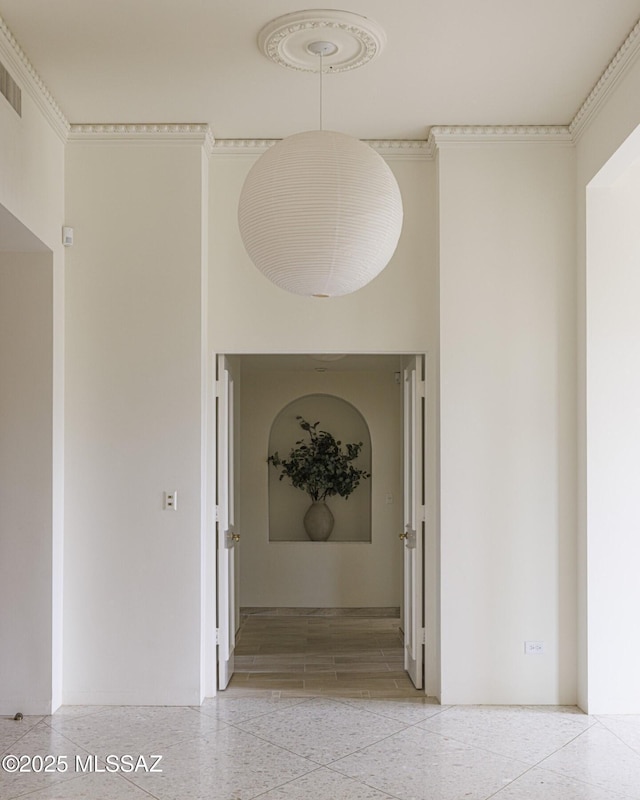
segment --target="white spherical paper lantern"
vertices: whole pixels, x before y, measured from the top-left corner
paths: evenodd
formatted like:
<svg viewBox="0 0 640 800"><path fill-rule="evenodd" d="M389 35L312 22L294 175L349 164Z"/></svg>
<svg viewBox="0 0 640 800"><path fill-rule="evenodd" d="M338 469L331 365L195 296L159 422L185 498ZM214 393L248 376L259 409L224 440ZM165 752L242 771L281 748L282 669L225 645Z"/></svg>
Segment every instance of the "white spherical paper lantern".
<svg viewBox="0 0 640 800"><path fill-rule="evenodd" d="M248 174L241 193L238 212L240 233L247 252L258 269L274 284L294 294L323 297L344 295L356 291L368 283L384 269L396 249L402 226L402 200L396 180L386 162L368 144L341 133L320 130L294 134L275 144L259 158Z"/></svg>

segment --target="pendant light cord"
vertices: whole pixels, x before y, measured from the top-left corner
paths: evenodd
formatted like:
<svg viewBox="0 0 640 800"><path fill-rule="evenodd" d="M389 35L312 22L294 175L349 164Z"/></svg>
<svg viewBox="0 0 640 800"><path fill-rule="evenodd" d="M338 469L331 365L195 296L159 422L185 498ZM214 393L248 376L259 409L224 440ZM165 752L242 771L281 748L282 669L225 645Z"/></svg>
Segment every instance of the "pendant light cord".
<svg viewBox="0 0 640 800"><path fill-rule="evenodd" d="M321 51L319 55L320 63L320 81L319 79L320 86L319 109L319 130L322 131L323 129L323 55Z"/></svg>

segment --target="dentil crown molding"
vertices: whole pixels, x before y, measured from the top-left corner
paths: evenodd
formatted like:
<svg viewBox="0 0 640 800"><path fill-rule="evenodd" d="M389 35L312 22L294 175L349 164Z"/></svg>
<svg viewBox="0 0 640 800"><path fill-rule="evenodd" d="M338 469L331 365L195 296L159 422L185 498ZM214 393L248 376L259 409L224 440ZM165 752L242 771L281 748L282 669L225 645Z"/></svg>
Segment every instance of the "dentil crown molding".
<svg viewBox="0 0 640 800"><path fill-rule="evenodd" d="M53 129L60 138L65 142L69 129L69 122L4 21L0 16L0 57L3 62L21 88L26 91L39 108Z"/></svg>
<svg viewBox="0 0 640 800"><path fill-rule="evenodd" d="M430 149L427 140L363 140L382 155L397 158L421 158L430 157ZM262 153L281 139L217 139L214 145L214 153L240 154L244 152L252 154Z"/></svg>
<svg viewBox="0 0 640 800"><path fill-rule="evenodd" d="M215 141L210 126L206 123L164 124L154 123L124 124L74 124L70 126L68 137L69 141L91 141L95 142L118 141L125 143L155 141L161 140L178 144L201 144L209 154L213 152Z"/></svg>
<svg viewBox="0 0 640 800"><path fill-rule="evenodd" d="M31 97L58 136L64 141L69 140L103 141L107 140L138 141L163 139L168 141L201 143L208 154L217 153L259 152L265 150L276 141L267 139L227 140L215 141L210 126L206 124L115 124L71 125L2 18L0 16L0 58L24 91ZM568 126L435 126L430 129L427 140L373 140L368 143L383 154L408 157L432 157L436 147L445 144L459 144L474 141L563 141L575 143L585 131L599 109L640 53L640 19L629 34L577 112Z"/></svg>
<svg viewBox="0 0 640 800"><path fill-rule="evenodd" d="M577 141L588 126L592 118L625 73L627 69L633 62L640 51L640 19L629 34L575 115L569 126L573 140Z"/></svg>
<svg viewBox="0 0 640 800"><path fill-rule="evenodd" d="M467 144L483 142L524 142L561 142L571 145L572 139L567 126L435 126L429 130L428 138L423 140L363 140L382 156L397 159L432 159L438 147L451 144ZM280 139L217 139L213 149L214 153L240 154L245 153L253 155L263 153Z"/></svg>
<svg viewBox="0 0 640 800"><path fill-rule="evenodd" d="M446 145L468 144L474 142L502 143L507 142L521 143L534 142L538 143L547 141L556 143L561 142L571 145L573 141L568 126L435 126L430 129L428 140L434 148Z"/></svg>

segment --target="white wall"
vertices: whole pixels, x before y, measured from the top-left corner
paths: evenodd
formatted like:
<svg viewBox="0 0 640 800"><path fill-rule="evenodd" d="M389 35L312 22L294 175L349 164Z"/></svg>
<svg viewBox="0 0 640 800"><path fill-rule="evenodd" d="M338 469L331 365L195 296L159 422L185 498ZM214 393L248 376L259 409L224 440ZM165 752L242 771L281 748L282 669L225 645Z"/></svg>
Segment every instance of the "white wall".
<svg viewBox="0 0 640 800"><path fill-rule="evenodd" d="M206 611L190 580L204 581L195 527L202 510L202 427L201 347L203 298L214 316L208 349L227 352L346 351L430 351L428 384L437 386L439 314L442 318L442 439L444 664L447 675L443 697L492 699L532 697L571 698L573 548L572 515L571 335L574 314L569 263L573 208L577 208L578 452L578 693L581 707L606 711L618 706L615 693L602 694L602 670L587 671L588 637L604 631L599 589L613 580L590 559L599 546L595 495L588 506L587 475L607 434L598 420L599 389L590 399L587 372L588 321L606 320L607 308L586 292L586 185L639 124L640 64L632 47L614 88L598 103L577 143L577 197L565 197L571 155L554 147L509 146L440 150L439 163L391 158L405 201L405 229L393 263L375 282L354 296L323 302L289 297L262 278L248 261L237 234L235 211L242 180L256 156L215 156L208 171L212 189L209 294L199 271L206 251L201 153L190 158L183 149L136 145L122 158L108 145L98 153L71 145L67 214L64 201L65 159L64 143L29 92L23 91L23 118L0 101L0 203L53 253L52 330L51 390L51 604L44 612L52 633L51 706L60 702L63 475L64 255L59 236L62 223L75 224L78 244L69 255L72 277L69 387L74 400L69 419L69 596L67 608L69 696L157 700L165 686L172 699L196 696L204 676L193 677L204 643L195 644L192 610ZM437 406L431 393L428 420L431 437L428 566L435 586L438 466ZM173 521L158 515L155 501L140 509L138 499L166 488L165 480L181 491L181 510ZM524 629L553 645L544 659L523 662L517 654ZM187 518L187 546L179 548L177 577L167 572L176 552L170 532ZM10 42L0 34L0 56L12 68L15 58ZM125 464L116 444L129 434L132 450ZM484 558L492 593L471 563ZM436 243L440 236L442 292L438 294ZM110 661L114 642L118 653L132 645L132 657ZM198 498L185 514L183 485ZM177 597L178 577L189 577L187 592ZM151 676L148 661L156 658L165 671ZM464 671L470 653L477 658L478 670ZM173 632L185 650L174 654ZM486 471L487 452L499 466ZM437 644L428 657L435 673ZM535 375L524 374L524 363L534 364ZM112 488L119 499L104 503ZM127 602L134 612L121 620ZM550 269L556 251L559 269Z"/></svg>
<svg viewBox="0 0 640 800"><path fill-rule="evenodd" d="M638 580L640 511L638 505L640 434L640 375L638 368L640 281L640 236L637 223L640 212L640 167L637 162L610 185L588 187L587 195L586 332L587 370L586 392L587 402L587 510L588 532L587 561L588 611L588 687L587 704L590 713L640 713L640 633L637 628L637 613L640 606L640 584Z"/></svg>
<svg viewBox="0 0 640 800"><path fill-rule="evenodd" d="M22 117L18 116L4 98L0 99L0 218L9 212L28 233L27 238L37 237L36 250L52 252L52 287L51 304L53 339L49 354L51 375L50 414L52 421L51 472L51 516L47 547L51 560L51 589L47 604L41 611L51 630L50 684L46 710L60 706L62 683L62 579L64 480L63 470L64 444L64 255L60 234L64 218L64 144L60 134L62 123L54 111L50 118L44 115L35 98L39 97L43 108L48 106L5 33L0 30L0 57L22 89ZM28 243L21 252L33 251L34 246ZM0 250L8 250L0 234ZM17 620L21 611L13 610Z"/></svg>
<svg viewBox="0 0 640 800"><path fill-rule="evenodd" d="M579 646L578 653L578 699L580 707L589 712L604 713L617 707L617 689L610 685L606 690L599 679L597 687L593 684L589 661L593 650L590 644L591 629L600 613L601 596L597 594L593 574L594 563L591 557L591 538L594 528L588 505L590 492L594 489L593 482L587 485L588 466L601 442L607 438L607 430L599 430L589 418L591 402L589 385L587 379L591 356L587 348L591 335L588 331L588 315L598 314L598 296L591 291L587 298L587 243L594 233L587 227L587 194L589 182L607 165L606 176L597 182L604 186L611 182L611 166L618 175L630 165L631 152L623 146L634 133L640 121L637 99L640 88L640 61L632 56L638 52L632 43L626 54L631 54L610 90L589 120L577 143L576 150L577 171L576 194L578 251L577 256L578 354L578 476L579 482L578 511ZM593 267L597 271L603 267L594 262ZM606 570L607 561L600 566ZM611 158L619 162L611 164ZM605 649L610 645L603 641Z"/></svg>
<svg viewBox="0 0 640 800"><path fill-rule="evenodd" d="M244 371L242 379L240 473L241 532L240 563L240 602L242 606L274 607L379 607L400 606L402 591L402 547L397 535L402 529L401 443L402 439L400 389L390 372L330 372ZM371 495L372 542L269 542L268 477L269 466L266 462L271 424L283 407L299 397L315 393L326 393L341 397L359 410L369 426L372 446ZM392 505L384 502L389 494L394 498Z"/></svg>
<svg viewBox="0 0 640 800"><path fill-rule="evenodd" d="M575 470L574 447L575 361L573 151L562 144L493 143L450 144L439 142L440 295L440 364L442 703L571 703L575 701ZM524 656L524 640L543 640L547 652L542 656Z"/></svg>
<svg viewBox="0 0 640 800"><path fill-rule="evenodd" d="M22 117L18 116L11 106L0 96L0 139L2 146L0 153L0 203L16 217L33 233L53 250L62 255L61 232L64 216L64 143L50 125L39 109L31 96L22 84ZM5 64L6 43L0 30L0 54ZM15 72L14 77L19 80Z"/></svg>
<svg viewBox="0 0 640 800"><path fill-rule="evenodd" d="M195 143L124 141L109 143L78 141L68 144L67 212L74 225L76 242L67 262L67 400L65 590L65 703L194 704L201 700L201 616L204 612L201 562L203 401L201 351L203 316L203 149ZM178 512L163 511L163 490L178 490Z"/></svg>
<svg viewBox="0 0 640 800"><path fill-rule="evenodd" d="M442 584L444 699L484 702L570 702L573 690L572 521L571 351L572 347L572 154L559 145L520 145L440 150L438 208L435 199L436 163L416 160L392 160L405 201L405 226L397 254L379 278L357 294L324 302L293 297L270 285L249 262L240 241L235 220L237 194L253 157L216 155L210 163L209 349L220 352L429 352L430 512L430 592L435 584L437 501L436 404L438 317L442 327L442 415L443 577ZM69 255L67 602L65 657L67 702L199 702L202 680L200 515L202 510L201 403L202 196L201 148L73 142L68 149L68 215L76 230L76 245ZM169 519L159 508L164 488L180 490L180 512ZM545 639L549 651L544 658L523 660L524 638ZM436 683L437 635L429 643L430 680ZM486 470L486 458L501 456L496 470ZM486 446L484 421L498 437ZM471 565L488 564L487 582ZM439 236L442 251L439 277L435 255ZM479 669L465 670L472 651Z"/></svg>
<svg viewBox="0 0 640 800"><path fill-rule="evenodd" d="M16 254L0 253L0 553L0 674L3 678L0 693L0 715L12 715L19 711L29 715L50 713L52 705L52 669L53 649L52 604L53 419L52 412L53 370L53 274L51 254L41 253Z"/></svg>
<svg viewBox="0 0 640 800"><path fill-rule="evenodd" d="M446 702L573 702L575 698L575 399L574 212L574 151L563 142L449 145L442 139L437 162L392 162L405 200L405 228L398 253L382 276L357 294L322 303L288 296L265 281L247 259L236 231L235 200L252 159L248 156L222 156L212 159L212 222L211 345L220 352L271 352L428 351L428 388L429 476L427 562L428 593L439 588L443 628L439 632L437 599L428 603L428 690ZM545 640L546 655L524 657L524 640ZM438 588L438 490L441 498L442 577ZM442 645L442 693L439 685L438 648ZM440 248L440 271L435 271L436 248ZM441 392L436 400L439 355ZM438 411L442 428L438 440Z"/></svg>

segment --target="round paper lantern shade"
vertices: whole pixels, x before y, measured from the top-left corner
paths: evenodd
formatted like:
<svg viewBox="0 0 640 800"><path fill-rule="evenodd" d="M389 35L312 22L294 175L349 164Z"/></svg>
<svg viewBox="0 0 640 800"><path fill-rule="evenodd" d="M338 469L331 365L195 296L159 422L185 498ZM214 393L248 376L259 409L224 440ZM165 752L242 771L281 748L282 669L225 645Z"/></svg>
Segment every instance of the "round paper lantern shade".
<svg viewBox="0 0 640 800"><path fill-rule="evenodd" d="M385 161L367 144L344 134L330 131L310 131L289 136L274 145L260 157L248 174L241 193L238 214L240 233L247 252L258 269L276 285L292 293L309 296L338 296L357 291L379 274L387 264L395 251L402 227L402 200L396 180Z"/></svg>

